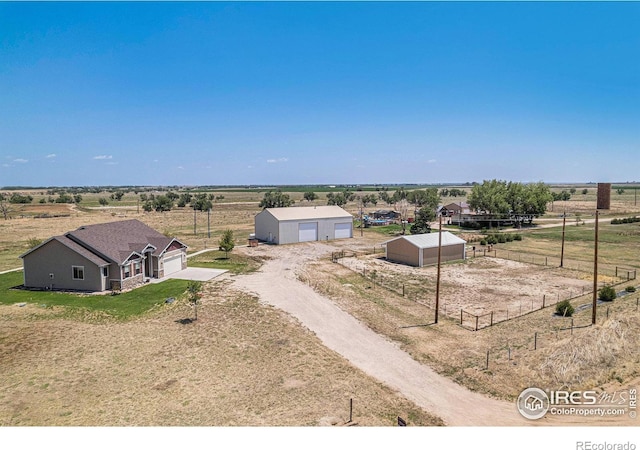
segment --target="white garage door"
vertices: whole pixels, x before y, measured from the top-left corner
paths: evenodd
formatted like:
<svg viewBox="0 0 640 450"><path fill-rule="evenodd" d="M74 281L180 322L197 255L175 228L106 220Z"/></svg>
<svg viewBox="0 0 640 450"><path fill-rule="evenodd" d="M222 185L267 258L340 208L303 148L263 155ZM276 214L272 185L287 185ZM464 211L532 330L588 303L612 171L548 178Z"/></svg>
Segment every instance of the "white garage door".
<svg viewBox="0 0 640 450"><path fill-rule="evenodd" d="M350 223L336 223L334 226L334 235L336 239L344 238L348 238L352 237L351 234L352 224Z"/></svg>
<svg viewBox="0 0 640 450"><path fill-rule="evenodd" d="M182 256L180 255L175 256L164 259L164 276L177 272L182 270Z"/></svg>
<svg viewBox="0 0 640 450"><path fill-rule="evenodd" d="M298 241L301 242L316 241L318 234L318 226L317 222L312 223L299 223L299 237Z"/></svg>

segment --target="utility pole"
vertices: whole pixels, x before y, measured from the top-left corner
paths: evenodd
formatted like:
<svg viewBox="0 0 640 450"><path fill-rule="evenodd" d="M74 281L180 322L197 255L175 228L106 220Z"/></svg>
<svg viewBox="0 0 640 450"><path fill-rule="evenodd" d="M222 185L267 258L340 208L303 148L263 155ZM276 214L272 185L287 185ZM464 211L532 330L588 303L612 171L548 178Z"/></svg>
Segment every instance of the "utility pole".
<svg viewBox="0 0 640 450"><path fill-rule="evenodd" d="M442 236L442 215L439 218L439 233L438 246L437 269L436 291L435 308L435 323L438 324L439 304L440 278L441 264L441 258Z"/></svg>
<svg viewBox="0 0 640 450"><path fill-rule="evenodd" d="M566 210L563 216L562 236L561 255L560 267L562 268L563 266L564 256L565 236L566 215Z"/></svg>
<svg viewBox="0 0 640 450"><path fill-rule="evenodd" d="M592 325L596 325L596 310L597 304L598 270L598 217L600 211L596 210L595 219L595 228L594 251L594 267L593 290L592 313Z"/></svg>
<svg viewBox="0 0 640 450"><path fill-rule="evenodd" d="M363 217L363 208L361 204L360 207L360 224L361 238L363 235L363 230L364 226Z"/></svg>

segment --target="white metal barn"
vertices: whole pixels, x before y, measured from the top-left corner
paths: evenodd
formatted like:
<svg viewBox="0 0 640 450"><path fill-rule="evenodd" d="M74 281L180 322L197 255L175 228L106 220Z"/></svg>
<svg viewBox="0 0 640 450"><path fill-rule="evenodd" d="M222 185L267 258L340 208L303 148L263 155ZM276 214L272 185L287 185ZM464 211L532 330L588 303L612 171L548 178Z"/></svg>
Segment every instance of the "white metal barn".
<svg viewBox="0 0 640 450"><path fill-rule="evenodd" d="M421 267L428 265L437 264L439 241L439 233L433 233L403 236L384 242L382 245L386 246L386 258L391 261L399 262L414 266ZM446 231L442 233L441 262L465 259L466 241Z"/></svg>
<svg viewBox="0 0 640 450"><path fill-rule="evenodd" d="M311 206L304 207L266 208L255 216L255 232L256 238L262 241L275 244L288 244L292 243L349 238L353 237L353 216L339 206Z"/></svg>

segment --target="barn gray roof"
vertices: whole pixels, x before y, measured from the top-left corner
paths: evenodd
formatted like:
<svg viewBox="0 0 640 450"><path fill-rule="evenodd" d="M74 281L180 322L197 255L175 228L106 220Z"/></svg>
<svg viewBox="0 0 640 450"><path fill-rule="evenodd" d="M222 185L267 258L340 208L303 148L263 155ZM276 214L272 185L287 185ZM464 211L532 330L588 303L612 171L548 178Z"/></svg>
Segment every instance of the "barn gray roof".
<svg viewBox="0 0 640 450"><path fill-rule="evenodd" d="M346 218L353 219L352 215L340 207L333 205L328 206L291 207L275 208L268 208L264 210L274 216L278 220L282 221L291 220L327 219L330 218Z"/></svg>
<svg viewBox="0 0 640 450"><path fill-rule="evenodd" d="M400 239L404 239L420 249L438 247L439 243L439 237L437 232L433 233L422 234L402 236L386 241L382 245L388 244L390 242ZM466 243L466 241L445 230L442 234L442 246L457 245L457 244Z"/></svg>

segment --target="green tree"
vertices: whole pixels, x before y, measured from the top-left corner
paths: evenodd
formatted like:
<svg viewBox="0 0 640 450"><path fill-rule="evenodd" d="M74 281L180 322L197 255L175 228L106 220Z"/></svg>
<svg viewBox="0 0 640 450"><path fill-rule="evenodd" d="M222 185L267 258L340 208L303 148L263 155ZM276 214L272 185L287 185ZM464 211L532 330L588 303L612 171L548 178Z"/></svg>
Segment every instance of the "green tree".
<svg viewBox="0 0 640 450"><path fill-rule="evenodd" d="M2 213L5 220L8 220L9 216L10 211L11 213L11 208L7 199L7 194L3 193L0 193L0 212Z"/></svg>
<svg viewBox="0 0 640 450"><path fill-rule="evenodd" d="M232 251L235 246L235 241L233 231L229 229L224 231L222 236L219 241L219 248L221 251L225 251L225 258L228 258L228 252Z"/></svg>
<svg viewBox="0 0 640 450"><path fill-rule="evenodd" d="M617 295L615 289L611 286L605 286L599 290L598 293L598 298L603 301L612 301L616 299Z"/></svg>
<svg viewBox="0 0 640 450"><path fill-rule="evenodd" d="M82 195L80 194L74 194L73 198L75 203L78 204L82 201Z"/></svg>
<svg viewBox="0 0 640 450"><path fill-rule="evenodd" d="M347 203L347 199L345 197L344 193L341 192L337 193L333 193L331 192L327 194L327 204L330 205L336 205L341 207L345 205Z"/></svg>
<svg viewBox="0 0 640 450"><path fill-rule="evenodd" d="M556 314L560 315L564 317L571 317L575 311L575 309L571 304L569 300L564 300L556 304Z"/></svg>
<svg viewBox="0 0 640 450"><path fill-rule="evenodd" d="M192 207L197 210L201 211L205 211L209 210L213 207L213 203L211 199L206 194L202 193L195 196L195 197L191 202Z"/></svg>
<svg viewBox="0 0 640 450"><path fill-rule="evenodd" d="M431 227L430 222L434 220L436 215L435 210L428 206L423 206L417 213L414 222L410 228L410 234L422 234L431 232Z"/></svg>
<svg viewBox="0 0 640 450"><path fill-rule="evenodd" d="M170 211L173 206L173 201L168 198L167 196L163 195L159 195L153 199L153 209L158 212Z"/></svg>
<svg viewBox="0 0 640 450"><path fill-rule="evenodd" d="M108 200L104 197L100 197L98 200L99 204L102 206L107 206L109 204Z"/></svg>
<svg viewBox="0 0 640 450"><path fill-rule="evenodd" d="M194 308L194 319L192 320L197 320L197 310L198 300L201 298L202 284L200 281L189 281L187 288L187 293L188 299L190 303Z"/></svg>
<svg viewBox="0 0 640 450"><path fill-rule="evenodd" d="M305 191L303 197L304 199L310 202L318 199L318 195L315 192L311 191Z"/></svg>
<svg viewBox="0 0 640 450"><path fill-rule="evenodd" d="M266 192L262 200L258 206L264 209L268 208L283 207L287 207L291 206L294 202L288 194L284 194L281 190L274 191L276 192L270 191Z"/></svg>
<svg viewBox="0 0 640 450"><path fill-rule="evenodd" d="M393 201L391 197L386 190L384 190L378 193L378 195L379 199L386 203L388 205L389 205L394 202Z"/></svg>

